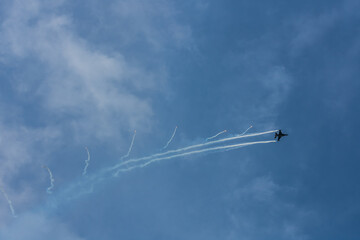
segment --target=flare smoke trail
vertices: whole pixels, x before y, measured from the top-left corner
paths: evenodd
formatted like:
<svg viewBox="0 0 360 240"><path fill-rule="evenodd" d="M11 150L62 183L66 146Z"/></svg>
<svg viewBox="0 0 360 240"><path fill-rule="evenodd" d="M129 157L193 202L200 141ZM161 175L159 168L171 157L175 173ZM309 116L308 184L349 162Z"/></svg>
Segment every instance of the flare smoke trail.
<svg viewBox="0 0 360 240"><path fill-rule="evenodd" d="M149 160L158 157L164 156L169 154L173 154L185 151L196 148L204 147L210 145L233 140L250 137L264 135L269 133L273 133L279 130L270 130L272 131L267 131L263 132L250 134L246 135L237 135L233 137L230 137L217 140L204 143L200 144L193 145L175 150L171 150L163 153L159 153L155 154L145 157L133 159L130 159L126 161L119 163L114 166L107 169L105 170L107 171L111 171L120 167L126 164L147 160Z"/></svg>
<svg viewBox="0 0 360 240"><path fill-rule="evenodd" d="M89 166L90 159L90 155L89 151L87 147L85 147L85 148L87 152L88 157L86 161L85 159L85 166L83 172L82 176L83 175L86 175L88 166Z"/></svg>
<svg viewBox="0 0 360 240"><path fill-rule="evenodd" d="M128 151L126 155L122 157L121 156L121 160L128 157L130 155L134 142L136 134L136 130L134 130L134 135L133 135L131 143Z"/></svg>
<svg viewBox="0 0 360 240"><path fill-rule="evenodd" d="M47 170L49 174L50 181L50 185L47 189L47 193L50 194L53 192L51 191L54 187L54 180L51 170L45 165L43 165L43 168L47 169Z"/></svg>
<svg viewBox="0 0 360 240"><path fill-rule="evenodd" d="M176 126L171 137L167 143L163 148L163 150L167 148L172 141L175 135L177 130L177 126Z"/></svg>
<svg viewBox="0 0 360 240"><path fill-rule="evenodd" d="M249 130L254 126L250 126L249 128L245 130L241 135L240 133L240 136L244 135L247 131L248 133L248 129Z"/></svg>
<svg viewBox="0 0 360 240"><path fill-rule="evenodd" d="M211 151L229 150L234 149L241 147L258 144L274 143L277 141L273 140L268 140L270 141L261 141L242 143L238 144L234 144L222 146L207 148L199 150L184 153L178 154L173 155L165 157L155 158L145 163L133 166L124 169L120 169L113 175L116 176L121 172L124 172L129 171L135 168L142 168L154 162L156 162L162 160L166 160L185 156L203 153Z"/></svg>
<svg viewBox="0 0 360 240"><path fill-rule="evenodd" d="M0 190L6 199L8 203L10 209L13 217L15 218L17 217L15 213L15 211L13 207L12 202L9 198L5 191L1 189Z"/></svg>
<svg viewBox="0 0 360 240"><path fill-rule="evenodd" d="M197 154L206 153L213 151L226 151L250 145L265 143L272 143L276 142L275 140L269 141L250 142L234 144L229 144L222 145L215 147L209 147L209 145L244 138L255 136L258 136L279 131L277 130L263 132L250 134L241 136L237 135L235 136L213 141L206 143L201 144L193 145L183 148L175 150L168 151L164 153L160 153L140 158L134 159L130 159L121 163L119 163L111 167L105 168L93 174L86 178L82 178L78 181L72 184L66 188L61 190L58 194L56 198L54 198L52 202L48 204L48 208L53 208L58 206L71 198L70 196L77 197L87 193L84 189L88 186L92 186L97 183L103 181L108 178L115 177L121 172L130 171L135 168L142 168L154 162L163 160L176 158L185 156L189 156L193 154ZM134 163L141 161L145 161L142 163L135 164L128 166L128 163ZM187 150L202 147L204 148L197 150L188 151Z"/></svg>
<svg viewBox="0 0 360 240"><path fill-rule="evenodd" d="M207 138L206 137L206 141L208 141L215 138L224 133L228 131L226 130L224 130L211 137Z"/></svg>

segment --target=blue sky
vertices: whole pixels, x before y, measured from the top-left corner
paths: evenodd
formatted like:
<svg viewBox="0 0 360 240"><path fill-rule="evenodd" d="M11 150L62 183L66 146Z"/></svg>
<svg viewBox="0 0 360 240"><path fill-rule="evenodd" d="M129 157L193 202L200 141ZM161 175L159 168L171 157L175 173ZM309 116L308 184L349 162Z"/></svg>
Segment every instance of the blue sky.
<svg viewBox="0 0 360 240"><path fill-rule="evenodd" d="M17 217L13 217L4 193L0 199L0 239L66 239L71 240L118 239L357 239L360 233L359 149L360 95L359 69L360 59L360 4L356 0L333 1L216 1L208 0L175 1L153 0L79 1L55 0L50 3L42 0L12 1L4 0L0 7L0 186L12 203ZM136 137L129 159L147 156L161 151L177 125L177 132L168 148L172 150L203 142L206 138L226 129L219 139L242 133L251 125L250 133L281 129L290 134L278 143L263 144L160 161L122 173L117 177L104 170L118 163L127 152L135 129ZM45 192L50 184L48 172L41 165L50 167L55 180L52 195ZM272 140L273 134L269 134L233 142ZM82 175L87 157L86 146L91 158L86 177Z"/></svg>

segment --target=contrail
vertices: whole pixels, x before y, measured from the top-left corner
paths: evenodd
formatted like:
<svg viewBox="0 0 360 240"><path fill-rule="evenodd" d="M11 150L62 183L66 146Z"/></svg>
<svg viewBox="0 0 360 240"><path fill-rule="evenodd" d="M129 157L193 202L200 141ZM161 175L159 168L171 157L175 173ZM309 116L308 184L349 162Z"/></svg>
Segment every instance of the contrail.
<svg viewBox="0 0 360 240"><path fill-rule="evenodd" d="M87 152L88 157L86 161L85 159L85 166L83 172L82 176L83 175L86 175L88 166L89 166L90 159L90 155L89 151L87 147L85 147L85 148Z"/></svg>
<svg viewBox="0 0 360 240"><path fill-rule="evenodd" d="M248 129L249 130L254 126L250 126L249 128L245 130L241 135L240 133L240 136L244 135L247 131L248 133Z"/></svg>
<svg viewBox="0 0 360 240"><path fill-rule="evenodd" d="M244 135L237 135L233 137L230 137L217 140L204 143L200 144L193 145L175 150L171 150L163 153L159 153L155 154L145 157L133 159L130 159L126 161L119 163L114 166L107 169L107 171L111 171L115 169L120 168L119 167L129 163L142 161L146 160L150 160L150 159L167 155L181 152L196 148L198 148L206 146L223 142L228 141L234 140L242 138L257 136L263 135L274 132L279 131L277 130L273 130L269 131Z"/></svg>
<svg viewBox="0 0 360 240"><path fill-rule="evenodd" d="M134 130L134 135L133 135L131 143L128 151L126 155L122 157L121 156L121 160L128 157L130 155L134 142L136 134L136 130Z"/></svg>
<svg viewBox="0 0 360 240"><path fill-rule="evenodd" d="M5 191L1 189L0 190L6 199L8 203L10 209L13 217L15 218L17 217L15 213L15 211L13 207L12 202L9 198Z"/></svg>
<svg viewBox="0 0 360 240"><path fill-rule="evenodd" d="M177 126L176 126L171 137L167 143L163 148L163 150L167 148L172 141L175 135L177 130Z"/></svg>
<svg viewBox="0 0 360 240"><path fill-rule="evenodd" d="M260 141L244 143L228 145L215 147L207 148L199 150L184 153L172 155L171 156L156 158L152 159L146 163L137 165L123 169L120 169L113 175L116 176L121 172L124 172L129 171L135 168L142 168L154 162L156 162L162 160L166 160L185 156L203 153L211 151L228 150L246 146L258 144L274 143L277 141L273 140L269 140L271 141Z"/></svg>
<svg viewBox="0 0 360 240"><path fill-rule="evenodd" d="M224 133L228 131L226 130L224 130L211 137L207 138L206 137L206 141L208 141L215 138Z"/></svg>
<svg viewBox="0 0 360 240"><path fill-rule="evenodd" d="M49 174L50 181L50 185L47 189L47 193L50 194L53 192L51 191L54 187L54 180L51 170L45 165L43 165L43 168L47 169L47 170Z"/></svg>

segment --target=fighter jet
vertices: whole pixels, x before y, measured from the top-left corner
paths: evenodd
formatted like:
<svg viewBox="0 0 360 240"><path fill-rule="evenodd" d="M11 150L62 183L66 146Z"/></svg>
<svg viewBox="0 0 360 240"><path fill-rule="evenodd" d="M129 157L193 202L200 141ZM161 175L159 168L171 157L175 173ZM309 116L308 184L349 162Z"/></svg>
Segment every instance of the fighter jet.
<svg viewBox="0 0 360 240"><path fill-rule="evenodd" d="M288 134L283 134L281 130L279 130L277 134L277 132L275 132L275 137L273 138L278 138L278 142L279 141L281 137L286 136L288 136Z"/></svg>

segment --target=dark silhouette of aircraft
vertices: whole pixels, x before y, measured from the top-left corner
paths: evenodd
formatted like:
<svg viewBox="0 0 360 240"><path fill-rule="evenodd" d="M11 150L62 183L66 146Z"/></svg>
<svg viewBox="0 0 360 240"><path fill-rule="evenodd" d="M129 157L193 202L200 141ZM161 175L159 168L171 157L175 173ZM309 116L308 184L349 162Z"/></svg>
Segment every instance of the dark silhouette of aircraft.
<svg viewBox="0 0 360 240"><path fill-rule="evenodd" d="M277 131L279 132L275 132L275 137L273 138L278 138L278 142L279 141L281 137L286 136L288 136L288 134L283 134L281 130Z"/></svg>

